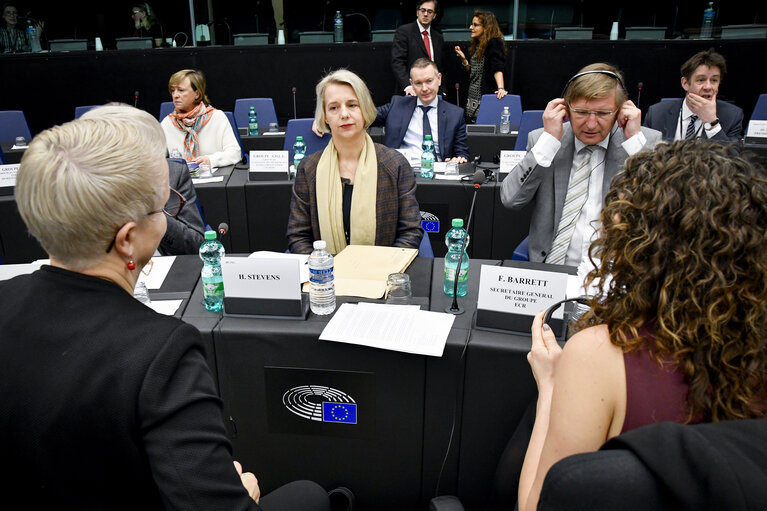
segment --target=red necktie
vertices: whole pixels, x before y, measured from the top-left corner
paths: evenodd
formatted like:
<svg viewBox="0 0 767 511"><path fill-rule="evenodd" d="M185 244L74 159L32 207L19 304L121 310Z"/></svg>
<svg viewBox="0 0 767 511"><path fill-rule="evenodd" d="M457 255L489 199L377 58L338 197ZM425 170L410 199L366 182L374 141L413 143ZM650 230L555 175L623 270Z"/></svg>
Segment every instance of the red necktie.
<svg viewBox="0 0 767 511"><path fill-rule="evenodd" d="M430 44L428 34L427 30L423 31L424 43L429 59L432 59Z"/></svg>

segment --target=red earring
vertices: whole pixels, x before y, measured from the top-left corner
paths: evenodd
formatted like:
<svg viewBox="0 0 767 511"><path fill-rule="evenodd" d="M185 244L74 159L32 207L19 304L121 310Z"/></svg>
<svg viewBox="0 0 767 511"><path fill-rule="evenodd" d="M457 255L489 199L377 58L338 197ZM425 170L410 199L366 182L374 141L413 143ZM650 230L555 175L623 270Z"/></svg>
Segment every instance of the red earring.
<svg viewBox="0 0 767 511"><path fill-rule="evenodd" d="M133 270L136 268L135 262L133 260L129 260L126 264L127 268L132 271Z"/></svg>

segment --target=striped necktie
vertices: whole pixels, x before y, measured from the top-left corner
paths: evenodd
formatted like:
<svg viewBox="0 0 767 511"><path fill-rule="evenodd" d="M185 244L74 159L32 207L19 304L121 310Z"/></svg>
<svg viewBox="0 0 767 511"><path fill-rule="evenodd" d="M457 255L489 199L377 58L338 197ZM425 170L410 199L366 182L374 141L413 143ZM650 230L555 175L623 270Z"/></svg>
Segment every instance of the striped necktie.
<svg viewBox="0 0 767 511"><path fill-rule="evenodd" d="M578 217L588 196L589 180L592 169L590 163L593 152L594 146L587 146L582 149L584 156L569 182L560 222L550 250L545 262L552 264L564 264L570 243Z"/></svg>
<svg viewBox="0 0 767 511"><path fill-rule="evenodd" d="M695 137L696 133L695 124L698 119L697 115L694 114L690 116L685 136L685 140L689 140Z"/></svg>

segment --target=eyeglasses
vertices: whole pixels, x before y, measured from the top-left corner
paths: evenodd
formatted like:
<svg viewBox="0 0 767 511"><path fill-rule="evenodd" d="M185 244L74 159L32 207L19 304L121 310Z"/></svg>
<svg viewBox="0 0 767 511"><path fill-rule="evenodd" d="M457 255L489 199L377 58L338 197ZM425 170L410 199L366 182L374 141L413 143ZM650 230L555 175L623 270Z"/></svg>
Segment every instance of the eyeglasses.
<svg viewBox="0 0 767 511"><path fill-rule="evenodd" d="M154 214L162 212L167 216L171 218L175 218L179 215L187 201L179 191L169 187L170 191L169 198L165 205L162 209L148 212L145 216L150 216ZM110 243L105 252L109 253L113 247L116 241L116 233L115 236Z"/></svg>
<svg viewBox="0 0 767 511"><path fill-rule="evenodd" d="M419 8L418 11L419 13L427 15L432 15L436 12L435 11L431 9Z"/></svg>
<svg viewBox="0 0 767 511"><path fill-rule="evenodd" d="M580 108L575 108L571 107L568 102L571 117L579 119L584 119L593 114L600 120L604 120L608 119L619 110L592 110Z"/></svg>
<svg viewBox="0 0 767 511"><path fill-rule="evenodd" d="M470 26L470 28L477 27L482 27L482 24L478 23L471 23Z"/></svg>

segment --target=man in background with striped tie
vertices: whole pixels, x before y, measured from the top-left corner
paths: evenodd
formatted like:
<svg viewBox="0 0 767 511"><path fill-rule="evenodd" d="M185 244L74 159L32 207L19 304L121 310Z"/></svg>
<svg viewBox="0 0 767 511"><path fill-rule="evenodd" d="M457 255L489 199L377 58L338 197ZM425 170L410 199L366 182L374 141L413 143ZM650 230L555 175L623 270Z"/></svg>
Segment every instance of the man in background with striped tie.
<svg viewBox="0 0 767 511"><path fill-rule="evenodd" d="M670 141L697 138L710 139L725 143L740 141L742 137L743 110L735 105L718 98L719 87L726 70L726 62L724 56L712 50L697 52L681 66L681 84L686 93L685 98L665 100L650 106L644 122L645 126L661 131L665 140Z"/></svg>
<svg viewBox="0 0 767 511"><path fill-rule="evenodd" d="M561 97L549 102L543 114L544 127L529 133L526 156L512 170L502 183L501 200L508 209L520 209L530 202L534 203L528 241L530 261L575 266L588 259L588 248L596 230L604 199L612 180L629 156L643 149L653 147L661 138L661 132L641 126L641 112L628 98L621 73L610 64L598 63L584 67L568 81Z"/></svg>

